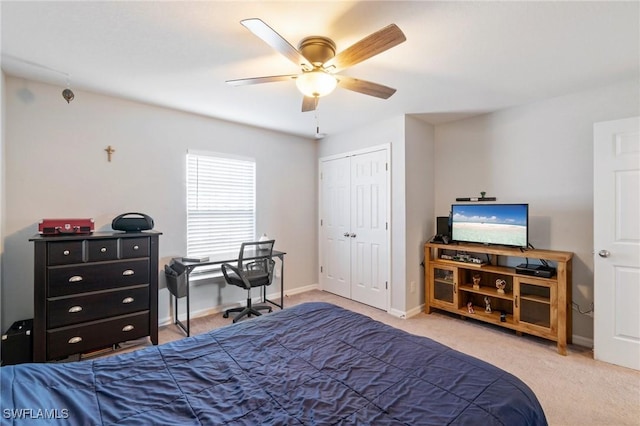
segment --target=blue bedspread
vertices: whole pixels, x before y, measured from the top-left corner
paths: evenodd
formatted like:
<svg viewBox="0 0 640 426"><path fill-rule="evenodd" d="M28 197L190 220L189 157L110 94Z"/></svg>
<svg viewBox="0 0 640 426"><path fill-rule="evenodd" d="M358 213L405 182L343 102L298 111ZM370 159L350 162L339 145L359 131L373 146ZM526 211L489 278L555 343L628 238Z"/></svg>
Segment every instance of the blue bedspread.
<svg viewBox="0 0 640 426"><path fill-rule="evenodd" d="M189 338L112 357L64 364L25 364L0 368L2 424L60 424L93 425L102 424L157 425L333 425L546 425L545 415L535 395L524 383L509 373L423 337L414 336L361 315L326 303L307 303Z"/></svg>

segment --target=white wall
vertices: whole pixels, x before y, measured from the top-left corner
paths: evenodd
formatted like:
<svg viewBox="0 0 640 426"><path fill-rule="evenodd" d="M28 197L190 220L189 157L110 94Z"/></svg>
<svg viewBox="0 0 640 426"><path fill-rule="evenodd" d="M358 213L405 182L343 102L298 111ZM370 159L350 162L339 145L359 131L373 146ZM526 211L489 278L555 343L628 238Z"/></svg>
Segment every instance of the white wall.
<svg viewBox="0 0 640 426"><path fill-rule="evenodd" d="M409 116L405 116L405 143L406 201L406 279L406 311L411 315L418 313L423 310L425 301L424 270L421 264L424 258L424 243L435 234L434 195L435 188L434 183L434 126Z"/></svg>
<svg viewBox="0 0 640 426"><path fill-rule="evenodd" d="M573 299L584 309L593 301L593 158L592 123L640 114L639 83L635 80L433 127L409 117L398 116L318 142L76 90L76 100L66 105L59 88L7 76L2 88L3 103L2 125L4 170L0 223L4 222L2 260L2 325L5 329L12 321L32 316L33 250L29 241L42 217L95 217L98 228L109 229L111 218L125 211L139 210L151 214L163 235L160 240L161 265L185 251L184 154L189 147L256 157L258 162L258 234L265 232L277 239L277 248L288 251L285 272L287 290L317 284L317 158L387 143L392 143L391 311L407 312L424 303L423 287L411 294L409 282L422 279L422 269L413 265L421 256L420 244L434 233L435 217L447 214L456 197L480 195L481 190L503 202L526 202L530 204L531 242L535 247L574 251ZM194 288L195 311L242 300L242 292L209 284ZM592 318L574 314L574 336L587 343L593 336ZM168 317L168 295L163 288L160 297L160 318ZM106 145L116 148L112 163L106 162Z"/></svg>
<svg viewBox="0 0 640 426"><path fill-rule="evenodd" d="M572 251L575 255L573 262L573 299L584 311L593 301L593 122L624 118L640 114L639 81L627 81L616 85L534 103L435 127L435 201L436 215L447 215L456 197L479 196L481 191L496 197L498 202L527 202L530 209L530 241L536 248ZM589 344L593 337L593 318L574 312L573 333L579 343Z"/></svg>
<svg viewBox="0 0 640 426"><path fill-rule="evenodd" d="M6 201L2 301L4 327L16 320L33 316L33 246L27 240L36 233L38 220L48 217L93 217L96 222L96 230L109 230L112 219L118 214L129 211L142 211L154 218L156 230L164 232L160 239L160 267L172 257L184 255L186 250L185 157L187 149L205 150L254 157L257 163L257 234L266 233L276 239L276 248L287 252L285 267L285 290L317 284L318 259L316 226L317 198L317 143L311 140L77 90L75 99L68 106L61 96L61 88L16 78L8 77L6 81L6 188L2 197ZM192 312L205 311L215 306L243 301L247 295L242 290L209 283L196 286L191 293ZM159 316L162 321L169 317L169 299L167 290L162 288L159 299ZM105 149L110 144L115 150L112 161L108 163ZM164 275L160 274L163 288Z"/></svg>

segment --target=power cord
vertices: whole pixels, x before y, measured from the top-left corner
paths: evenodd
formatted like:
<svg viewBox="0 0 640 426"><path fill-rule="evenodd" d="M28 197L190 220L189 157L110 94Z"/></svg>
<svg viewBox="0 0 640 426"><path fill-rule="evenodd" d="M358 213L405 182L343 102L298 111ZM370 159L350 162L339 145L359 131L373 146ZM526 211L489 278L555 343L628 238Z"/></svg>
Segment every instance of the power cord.
<svg viewBox="0 0 640 426"><path fill-rule="evenodd" d="M548 267L549 267L549 265L547 261L543 259L539 259L540 262L543 266ZM527 248L529 248L533 250L535 250L535 247L530 243L528 243ZM523 251L525 250L521 248L521 251ZM527 265L528 263L528 257L527 260Z"/></svg>
<svg viewBox="0 0 640 426"><path fill-rule="evenodd" d="M549 267L549 263L544 259L538 259L541 264L546 267ZM526 264L529 264L528 257L525 258Z"/></svg>

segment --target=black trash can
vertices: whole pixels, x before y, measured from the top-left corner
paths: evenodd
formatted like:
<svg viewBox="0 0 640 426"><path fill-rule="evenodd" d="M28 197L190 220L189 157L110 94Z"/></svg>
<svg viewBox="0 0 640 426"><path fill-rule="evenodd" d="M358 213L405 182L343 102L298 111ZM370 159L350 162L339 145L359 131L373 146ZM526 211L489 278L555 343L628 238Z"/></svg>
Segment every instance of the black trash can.
<svg viewBox="0 0 640 426"><path fill-rule="evenodd" d="M8 329L6 333L2 335L0 351L1 357L1 365L10 365L33 362L33 340L32 336L33 324L33 319L29 319L14 322L12 326Z"/></svg>

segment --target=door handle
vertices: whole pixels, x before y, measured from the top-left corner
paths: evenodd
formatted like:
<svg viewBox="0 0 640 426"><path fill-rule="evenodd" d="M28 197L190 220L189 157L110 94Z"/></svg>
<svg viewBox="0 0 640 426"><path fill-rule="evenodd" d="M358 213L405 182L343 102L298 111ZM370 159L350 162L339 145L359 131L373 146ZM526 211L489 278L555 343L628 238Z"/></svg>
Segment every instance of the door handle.
<svg viewBox="0 0 640 426"><path fill-rule="evenodd" d="M599 256L603 258L605 258L609 257L611 253L607 250L600 250L598 253Z"/></svg>
<svg viewBox="0 0 640 426"><path fill-rule="evenodd" d="M345 237L349 237L351 235L347 232L346 232L342 235Z"/></svg>
<svg viewBox="0 0 640 426"><path fill-rule="evenodd" d="M355 233L351 233L349 236L352 238L355 238L356 236L356 234Z"/></svg>

